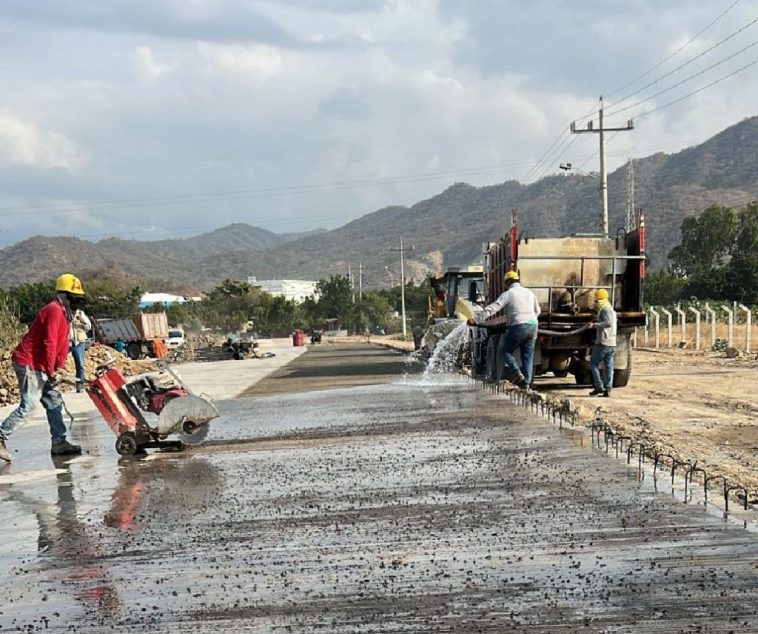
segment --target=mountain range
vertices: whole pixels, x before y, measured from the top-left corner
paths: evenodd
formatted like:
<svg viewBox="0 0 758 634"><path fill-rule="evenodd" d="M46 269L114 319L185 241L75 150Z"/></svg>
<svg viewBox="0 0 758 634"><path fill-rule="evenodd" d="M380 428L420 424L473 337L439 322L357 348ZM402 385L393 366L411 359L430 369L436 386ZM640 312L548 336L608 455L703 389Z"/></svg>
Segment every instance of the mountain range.
<svg viewBox="0 0 758 634"><path fill-rule="evenodd" d="M114 273L163 280L204 290L226 277L245 279L251 274L261 279L316 279L356 269L362 261L365 288L385 287L389 281L387 267L399 277L398 254L388 249L398 247L401 235L405 242L406 275L419 279L429 271L480 262L483 243L498 238L508 229L512 210L517 209L520 229L530 235L549 236L598 231L600 212L597 176L573 173L546 177L527 185L512 180L486 187L476 187L457 182L439 194L410 207L391 206L369 213L339 228L301 234L278 234L247 224L235 224L187 239L144 241L110 238L96 243L69 237L32 237L0 251L0 265L5 285L50 279L65 270L74 271L86 278L88 274ZM634 160L635 205L645 210L649 253L654 269L665 265L668 252L678 241L681 221L713 203L740 206L758 197L758 117L752 117L732 126L699 145L671 154L660 153ZM609 175L610 223L612 230L625 224L627 167L621 167Z"/></svg>

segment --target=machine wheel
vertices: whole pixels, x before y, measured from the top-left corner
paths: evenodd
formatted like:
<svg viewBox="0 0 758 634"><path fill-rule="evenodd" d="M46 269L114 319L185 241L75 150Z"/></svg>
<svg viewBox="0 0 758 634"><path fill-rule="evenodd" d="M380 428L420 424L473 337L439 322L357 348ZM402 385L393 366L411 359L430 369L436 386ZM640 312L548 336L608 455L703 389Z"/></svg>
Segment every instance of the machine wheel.
<svg viewBox="0 0 758 634"><path fill-rule="evenodd" d="M631 346L628 351L627 366L625 369L614 370L613 383L613 388L627 386L632 372L632 359Z"/></svg>
<svg viewBox="0 0 758 634"><path fill-rule="evenodd" d="M117 453L122 456L131 456L136 454L139 450L139 446L135 435L131 432L126 432L118 437L115 445Z"/></svg>
<svg viewBox="0 0 758 634"><path fill-rule="evenodd" d="M130 343L126 349L126 353L129 357L129 358L133 360L137 360L141 358L142 352L140 344L136 343Z"/></svg>
<svg viewBox="0 0 758 634"><path fill-rule="evenodd" d="M553 370L553 373L555 377L559 378L563 378L567 376L568 374L568 370Z"/></svg>

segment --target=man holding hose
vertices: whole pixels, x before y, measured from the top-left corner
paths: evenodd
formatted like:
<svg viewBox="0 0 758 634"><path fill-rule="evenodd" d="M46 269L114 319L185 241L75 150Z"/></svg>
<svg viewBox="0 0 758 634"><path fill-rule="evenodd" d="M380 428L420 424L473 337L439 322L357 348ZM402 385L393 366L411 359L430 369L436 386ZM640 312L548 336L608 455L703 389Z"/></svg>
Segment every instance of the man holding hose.
<svg viewBox="0 0 758 634"><path fill-rule="evenodd" d="M504 308L507 319L507 328L502 346L504 360L516 385L521 388L529 388L533 383L533 357L538 331L538 317L541 311L539 303L533 292L521 285L518 272L509 270L504 277L505 291L494 302L487 306L467 323L473 326L479 325L492 315ZM521 369L517 364L513 353L519 349L521 360Z"/></svg>

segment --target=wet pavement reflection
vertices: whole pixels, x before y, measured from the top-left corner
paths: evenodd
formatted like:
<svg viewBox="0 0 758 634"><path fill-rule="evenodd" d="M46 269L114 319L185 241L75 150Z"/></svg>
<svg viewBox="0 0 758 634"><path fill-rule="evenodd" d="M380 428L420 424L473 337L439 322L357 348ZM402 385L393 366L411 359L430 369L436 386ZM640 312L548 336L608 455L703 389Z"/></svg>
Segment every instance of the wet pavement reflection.
<svg viewBox="0 0 758 634"><path fill-rule="evenodd" d="M756 632L758 546L754 534L635 482L633 469L593 449L585 434L563 431L457 379L408 377L392 383L241 399L220 403L222 418L214 423L208 443L181 454L153 454L142 460L119 460L93 420L89 434L103 454L54 463L40 477L0 485L4 524L0 554L6 573L0 582L0 631L167 632L728 632Z"/></svg>

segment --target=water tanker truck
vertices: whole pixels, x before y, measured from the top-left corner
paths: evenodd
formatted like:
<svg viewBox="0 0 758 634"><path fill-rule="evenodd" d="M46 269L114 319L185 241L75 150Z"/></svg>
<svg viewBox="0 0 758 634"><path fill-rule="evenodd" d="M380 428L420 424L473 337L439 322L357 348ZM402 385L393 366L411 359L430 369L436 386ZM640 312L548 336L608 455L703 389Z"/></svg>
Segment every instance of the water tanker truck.
<svg viewBox="0 0 758 634"><path fill-rule="evenodd" d="M575 234L560 238L535 238L519 233L515 212L509 229L502 238L485 246L484 287L486 304L493 302L504 290L504 274L508 271L517 271L523 285L534 292L540 304L539 329L534 358L534 376L550 373L560 378L572 373L578 384L591 385L589 362L596 331L588 326L597 318L593 308L595 291L605 288L617 313L617 345L614 364L613 387L625 387L629 381L632 368L631 338L635 327L644 325L643 290L645 271L645 232L643 215L639 215L636 228L629 231L621 229L613 236L598 234ZM507 319L502 311L487 319L472 340L472 371L474 375L495 380L506 379L501 347L507 327Z"/></svg>

